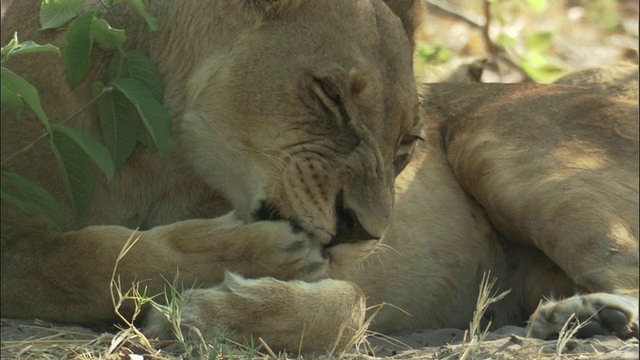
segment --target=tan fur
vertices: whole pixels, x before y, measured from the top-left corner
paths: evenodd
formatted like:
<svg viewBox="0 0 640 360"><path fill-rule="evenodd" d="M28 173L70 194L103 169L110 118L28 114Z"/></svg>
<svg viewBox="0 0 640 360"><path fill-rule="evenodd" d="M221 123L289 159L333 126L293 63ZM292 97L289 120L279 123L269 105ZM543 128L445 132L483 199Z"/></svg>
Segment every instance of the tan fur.
<svg viewBox="0 0 640 360"><path fill-rule="evenodd" d="M214 288L188 290L181 295L187 301L181 308L185 334L192 330L189 326L195 327L208 339L224 334L226 338L242 343L246 341L248 333L256 339L262 338L266 343L289 349L322 349L333 343L343 347L354 335L364 321L365 296L355 284L338 280L326 279L313 283L308 283L296 280L287 282L269 278L250 280L228 273L222 283ZM172 336L172 329L166 326L161 312L153 312L148 319L146 329L149 333L168 338ZM330 308L331 316L317 316L317 314L327 315Z"/></svg>
<svg viewBox="0 0 640 360"><path fill-rule="evenodd" d="M325 349L347 344L364 319L364 295L369 305L387 301L409 312L411 316L387 306L371 326L386 332L445 326L466 327L472 313L479 280L487 269L499 278L500 289L513 288L513 294L492 310L497 325L523 321L542 295L572 295L576 289L614 294L637 291L637 150L637 101L635 114L628 99L586 88L555 85L428 85L423 109L428 117L424 128L412 71L410 36L421 16L420 1L388 1L389 8L381 1L280 0L266 1L213 0L209 1L153 1L147 5L163 26L152 36L137 15L123 3L114 11L121 24L126 24L130 43L156 61L165 81L167 105L174 121L172 152L163 160L152 150L139 148L108 185L99 179L95 199L87 216L75 220L66 206L71 229L57 233L44 219L28 217L8 204L2 204L2 317L30 317L87 324L113 320L109 283L115 260L133 229L141 226L140 239L118 266L123 285L139 280L149 294L159 293L178 272L183 285L197 287L184 293L183 324L198 326L207 337L222 333L240 341L252 334L264 337L273 348ZM53 54L36 54L7 65L40 88L44 108L52 119L61 120L88 102L88 82L70 91ZM8 167L48 188L64 203L65 195L49 150L43 142ZM37 32L37 0L22 1L13 4L2 24L4 42L17 29L21 38L62 45L57 31ZM2 119L2 159L39 137L42 128L31 114L19 120L3 106ZM68 123L99 138L94 108ZM151 312L146 323L149 334L167 335L172 330L158 312ZM394 182L394 164L412 156L418 136L425 140L417 157ZM98 49L89 78L100 78L108 59ZM621 306L630 327L637 323L637 307ZM273 220L262 218L265 202L278 208ZM570 301L558 313L564 315L576 305ZM596 293L597 304L610 304Z"/></svg>
<svg viewBox="0 0 640 360"><path fill-rule="evenodd" d="M506 246L508 262L518 264L517 281L510 285L521 290L522 304L525 314L531 313L541 296L567 296L577 291L594 293L579 299L589 309L594 301L601 308L624 309L625 325L609 331L623 337L638 334L638 267L638 68L631 64L606 69L579 72L561 79L558 85L507 85L501 84L431 85L427 106L442 135L449 164L462 188L483 206L492 224L508 239L525 247L510 243ZM540 311L553 313L557 321L542 331L537 331L538 322L532 317L532 334L544 337L558 331L573 312L575 301L544 304ZM534 251L525 249L534 246L545 254L537 260L530 258ZM618 294L620 300L631 295L637 301L619 300L607 294ZM578 313L585 320L590 310Z"/></svg>
<svg viewBox="0 0 640 360"><path fill-rule="evenodd" d="M21 211L2 202L2 315L83 323L110 322L114 317L109 294L110 269L133 229L141 227L140 240L118 266L122 284L140 281L150 294L163 291L165 281L179 273L183 284L207 287L221 283L227 270L252 279L270 276L284 280L316 280L327 276L330 264L345 264L367 255L388 226L393 199L394 157L410 154L421 127L416 86L412 70L411 30L419 17L420 1L392 2L396 15L381 1L215 0L207 1L152 1L146 7L163 25L152 36L135 10L123 2L112 11L119 24L126 25L129 46L144 52L156 61L166 87L165 101L173 121L172 151L162 160L155 150L139 147L109 185L99 178L95 198L86 216L74 220L50 149L44 141L7 167L45 186L63 203L69 231L57 233L45 219L25 216ZM13 60L6 65L40 89L43 107L53 121L61 121L88 102L92 80L101 78L109 57L96 48L89 80L70 90L55 54L37 54ZM63 31L37 31L38 0L15 2L1 24L4 44L16 30L21 38L63 46ZM348 340L353 334L352 318L361 323L364 309L356 305L361 297L347 291L346 313L329 317L316 311L298 325L308 328L311 348L336 342L335 328L313 327L324 320L350 325L343 337ZM42 127L29 111L19 120L11 109L2 107L2 159L29 144L42 133ZM66 124L100 138L95 109L91 108ZM296 339L275 340L274 347L290 346ZM275 311L272 315L281 320L285 313ZM270 323L266 312L264 329ZM275 221L268 221L275 209Z"/></svg>

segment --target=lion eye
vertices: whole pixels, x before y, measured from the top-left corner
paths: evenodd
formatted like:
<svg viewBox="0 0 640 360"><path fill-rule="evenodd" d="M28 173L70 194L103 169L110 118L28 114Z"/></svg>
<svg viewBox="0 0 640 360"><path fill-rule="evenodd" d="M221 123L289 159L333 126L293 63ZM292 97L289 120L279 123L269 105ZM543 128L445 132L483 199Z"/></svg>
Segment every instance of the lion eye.
<svg viewBox="0 0 640 360"><path fill-rule="evenodd" d="M419 141L424 141L423 135L413 135L407 134L401 138L399 145L398 153L394 159L393 166L394 164L394 172L396 176L407 166L411 159L414 151L416 142Z"/></svg>
<svg viewBox="0 0 640 360"><path fill-rule="evenodd" d="M423 141L425 140L422 136L418 135L406 135L401 139L400 144L401 147L406 146L411 146L417 142L418 141Z"/></svg>
<svg viewBox="0 0 640 360"><path fill-rule="evenodd" d="M330 81L326 79L316 79L316 81L320 86L325 95L333 102L338 105L342 102L340 91L337 85Z"/></svg>
<svg viewBox="0 0 640 360"><path fill-rule="evenodd" d="M425 141L425 140L422 134L419 135L407 134L400 139L398 146L398 152L411 152L413 148L414 145L419 141Z"/></svg>
<svg viewBox="0 0 640 360"><path fill-rule="evenodd" d="M398 155L395 158L393 163L394 167L394 177L397 177L401 172L407 166L409 162L411 157L409 153Z"/></svg>
<svg viewBox="0 0 640 360"><path fill-rule="evenodd" d="M316 93L325 107L336 116L339 124L344 125L348 124L350 120L349 114L348 114L340 88L334 82L327 78L314 78L314 81L316 89Z"/></svg>

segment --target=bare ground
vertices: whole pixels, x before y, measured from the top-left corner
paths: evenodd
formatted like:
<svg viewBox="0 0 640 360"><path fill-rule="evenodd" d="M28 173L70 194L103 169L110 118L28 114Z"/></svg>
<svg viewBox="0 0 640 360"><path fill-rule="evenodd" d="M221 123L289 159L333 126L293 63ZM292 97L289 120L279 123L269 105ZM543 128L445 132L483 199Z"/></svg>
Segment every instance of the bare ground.
<svg viewBox="0 0 640 360"><path fill-rule="evenodd" d="M467 350L466 359L577 359L622 360L639 358L639 339L621 340L612 336L598 336L588 339L570 339L558 353L558 340L546 341L526 337L526 331L523 327L508 326L489 333L479 345L470 349L468 341L464 341L464 331L457 329L441 329L420 331L412 334L383 337L369 336L359 349L341 354L304 354L305 358L386 359L462 359ZM102 332L82 327L56 324L35 320L2 319L1 324L1 359L106 359L110 360L175 359L189 358L181 344L176 341L149 340L155 351L150 351L128 330L117 332ZM239 346L219 345L213 354L219 358L273 358L265 347L257 345L254 349L243 349ZM276 358L298 358L297 353L277 354Z"/></svg>

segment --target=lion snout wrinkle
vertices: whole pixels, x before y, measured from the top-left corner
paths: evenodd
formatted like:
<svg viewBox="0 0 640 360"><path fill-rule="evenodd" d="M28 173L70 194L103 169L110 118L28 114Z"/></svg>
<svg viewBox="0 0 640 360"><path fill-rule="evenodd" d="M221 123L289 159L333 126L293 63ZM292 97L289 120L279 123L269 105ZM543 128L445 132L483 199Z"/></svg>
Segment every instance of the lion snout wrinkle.
<svg viewBox="0 0 640 360"><path fill-rule="evenodd" d="M278 216L293 219L312 234L317 228L332 237L329 246L346 243L380 239L389 223L389 215L391 211L391 195L386 197L381 194L392 194L391 189L385 189L385 183L373 178L367 185L362 181L352 181L350 175L340 175L349 172L339 170L349 166L333 164L313 154L308 155L300 155L288 165L283 176L285 202L288 206L278 209ZM330 168L338 171L331 172Z"/></svg>

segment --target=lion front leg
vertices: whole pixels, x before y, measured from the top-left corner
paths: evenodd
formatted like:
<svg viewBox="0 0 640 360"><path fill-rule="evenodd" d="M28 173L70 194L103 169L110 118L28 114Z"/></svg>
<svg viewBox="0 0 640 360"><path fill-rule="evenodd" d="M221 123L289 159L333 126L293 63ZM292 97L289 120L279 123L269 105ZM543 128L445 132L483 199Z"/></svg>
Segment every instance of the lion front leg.
<svg viewBox="0 0 640 360"><path fill-rule="evenodd" d="M83 324L93 324L111 321L115 318L110 283L117 278L125 292L135 282L150 296L164 291L166 280L177 278L186 287L215 285L223 280L225 271L233 271L248 277L271 276L286 280L293 279L315 280L327 276L329 261L322 256L322 245L310 239L307 234L297 231L287 222L264 221L248 224L241 223L231 214L220 218L182 221L137 233L138 240L119 261L124 245L134 231L120 226L92 226L66 233L32 233L20 236L4 233L2 245L2 280L1 305L3 317L32 318ZM127 317L135 305L130 301L119 310ZM117 271L113 277L117 261Z"/></svg>
<svg viewBox="0 0 640 360"><path fill-rule="evenodd" d="M306 232L296 229L288 221L263 221L245 224L235 218L234 212L220 218L187 220L169 225L156 227L147 233L151 238L164 239L162 248L158 249L157 245L152 245L159 251L166 251L165 258L174 258L178 255L179 270L184 283L195 282L201 286L211 286L222 281L227 270L252 278L270 276L283 280L316 280L328 276L329 260L324 257L324 249L321 243L312 239ZM176 266L172 264L170 269L161 264L162 268L175 271Z"/></svg>
<svg viewBox="0 0 640 360"><path fill-rule="evenodd" d="M145 330L149 335L164 338L173 338L179 330L186 337L202 337L205 341L221 337L245 344L252 336L255 342L260 337L274 350L296 350L301 348L305 351L343 349L356 340L363 322L366 308L364 295L356 285L349 282L329 279L311 283L300 281L282 281L269 277L252 280L246 279L236 274L227 273L224 282L212 288L188 290L178 296L177 308L172 309L165 307L161 310L155 309L149 313L145 321Z"/></svg>

